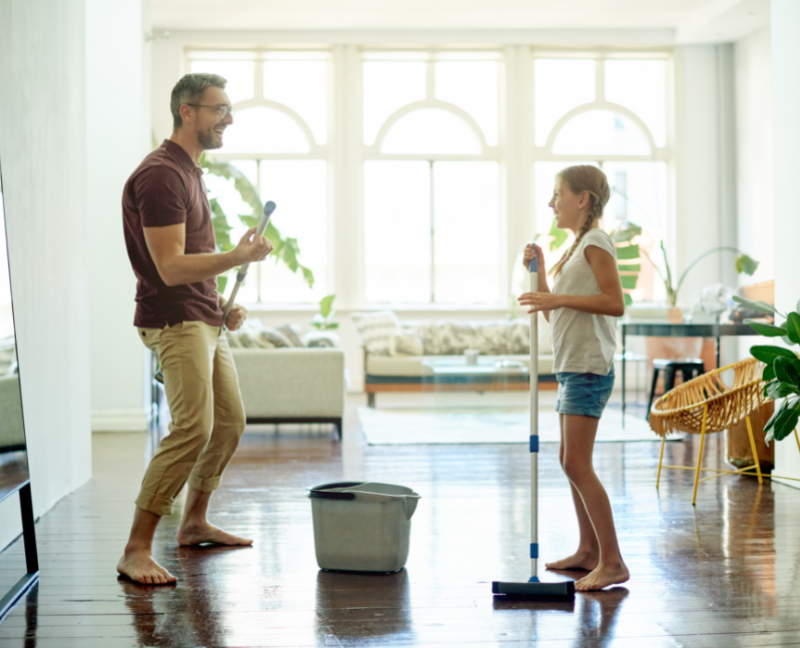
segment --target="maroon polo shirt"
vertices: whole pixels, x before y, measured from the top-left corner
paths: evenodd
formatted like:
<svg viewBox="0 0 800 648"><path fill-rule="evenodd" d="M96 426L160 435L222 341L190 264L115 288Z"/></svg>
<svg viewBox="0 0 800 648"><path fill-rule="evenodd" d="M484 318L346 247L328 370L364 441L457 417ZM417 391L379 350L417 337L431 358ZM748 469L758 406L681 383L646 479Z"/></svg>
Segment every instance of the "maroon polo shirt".
<svg viewBox="0 0 800 648"><path fill-rule="evenodd" d="M185 254L211 253L216 251L210 206L200 170L181 146L166 139L159 148L148 154L126 183L122 199L124 232L128 254L137 279L135 327L158 328L186 321L201 321L215 327L222 326L222 311L215 277L198 282L169 287L165 284L159 274L145 242L143 227L154 228L184 223L186 232Z"/></svg>

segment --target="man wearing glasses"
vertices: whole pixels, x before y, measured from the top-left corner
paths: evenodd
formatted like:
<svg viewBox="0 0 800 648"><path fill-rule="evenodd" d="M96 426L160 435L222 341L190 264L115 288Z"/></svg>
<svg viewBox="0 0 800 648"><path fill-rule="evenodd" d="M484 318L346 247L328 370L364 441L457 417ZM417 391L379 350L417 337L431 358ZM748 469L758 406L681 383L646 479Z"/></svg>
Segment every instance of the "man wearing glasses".
<svg viewBox="0 0 800 648"><path fill-rule="evenodd" d="M173 502L188 480L188 493L177 537L179 545L205 544L250 545L253 541L225 532L209 523L206 516L210 495L219 485L221 475L237 447L246 422L232 356L223 330L223 301L217 291L216 275L245 263L263 260L272 250L270 242L250 229L231 252L217 252L210 208L199 162L204 150L221 148L224 130L233 123L233 110L224 89L227 80L213 74L188 74L173 89L170 104L174 126L172 136L146 157L127 182L123 194L123 223L128 254L138 281L134 322L142 342L158 356L171 417L168 436L164 438L144 475L129 539L116 570L136 582L153 585L174 583L177 579L152 558L152 540L161 517L172 512ZM224 324L231 330L237 329L247 316L244 308L235 304Z"/></svg>

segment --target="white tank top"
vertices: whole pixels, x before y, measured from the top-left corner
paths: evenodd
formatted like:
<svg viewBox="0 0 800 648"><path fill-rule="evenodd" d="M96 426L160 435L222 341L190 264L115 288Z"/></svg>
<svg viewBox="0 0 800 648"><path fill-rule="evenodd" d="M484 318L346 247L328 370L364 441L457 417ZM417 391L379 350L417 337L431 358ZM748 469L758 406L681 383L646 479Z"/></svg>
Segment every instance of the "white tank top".
<svg viewBox="0 0 800 648"><path fill-rule="evenodd" d="M590 314L566 308L551 311L550 319L552 344L554 355L554 373L566 372L591 373L605 376L610 372L616 348L616 318L611 316ZM590 245L596 246L617 258L614 243L606 233L598 228L594 228L585 234L571 257L562 267L554 282L552 290L553 294L565 294L581 296L592 296L602 294L595 275L584 254L585 248Z"/></svg>

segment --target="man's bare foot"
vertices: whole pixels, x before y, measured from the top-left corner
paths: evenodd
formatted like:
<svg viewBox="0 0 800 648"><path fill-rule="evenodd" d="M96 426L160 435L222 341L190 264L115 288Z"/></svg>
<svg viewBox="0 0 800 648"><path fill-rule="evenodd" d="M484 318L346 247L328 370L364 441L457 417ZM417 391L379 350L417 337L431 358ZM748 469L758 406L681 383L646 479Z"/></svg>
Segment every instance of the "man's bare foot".
<svg viewBox="0 0 800 648"><path fill-rule="evenodd" d="M120 574L137 583L152 585L163 585L176 583L178 579L162 567L152 558L149 550L142 549L140 550L126 551L118 563L117 570Z"/></svg>
<svg viewBox="0 0 800 648"><path fill-rule="evenodd" d="M596 569L599 563L599 552L585 551L578 550L576 553L564 559L549 563L545 565L547 569L555 570L576 571L592 571Z"/></svg>
<svg viewBox="0 0 800 648"><path fill-rule="evenodd" d="M192 523L182 524L177 534L178 543L183 546L203 544L218 544L232 546L252 546L253 540L239 537L224 531L207 522L204 523Z"/></svg>
<svg viewBox="0 0 800 648"><path fill-rule="evenodd" d="M576 582L575 585L577 591L591 591L600 590L610 585L623 583L629 580L630 576L629 572L624 563L620 562L612 565L600 565L588 575Z"/></svg>

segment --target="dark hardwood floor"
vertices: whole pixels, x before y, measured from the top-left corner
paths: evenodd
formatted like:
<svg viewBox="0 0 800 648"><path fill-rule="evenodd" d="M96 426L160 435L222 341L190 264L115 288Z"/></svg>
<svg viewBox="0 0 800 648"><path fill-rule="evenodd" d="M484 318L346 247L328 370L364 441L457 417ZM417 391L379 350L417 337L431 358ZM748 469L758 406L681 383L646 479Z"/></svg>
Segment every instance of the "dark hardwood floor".
<svg viewBox="0 0 800 648"><path fill-rule="evenodd" d="M114 568L127 536L146 445L143 435L95 435L93 480L62 501L37 524L42 581L0 624L0 647L77 648L236 646L423 646L672 647L748 647L800 645L800 597L794 595L794 581L800 574L800 491L743 477L728 477L701 484L696 508L691 507L692 473L667 471L659 493L654 489L659 443L598 444L595 465L612 498L623 551L633 577L627 585L604 592L578 595L573 603L494 599L489 581L528 579L528 453L522 445L406 446L364 446L353 411L345 421L345 443L340 446L329 426L246 434L212 504L212 520L232 531L255 538L253 548L179 548L174 539L180 511L164 519L157 536L157 558L181 579L175 587L148 587L117 580ZM412 523L411 550L407 569L394 575L363 575L319 572L315 561L310 509L304 488L341 478L386 481L410 486L423 496ZM578 533L566 482L558 467L556 445L543 445L540 464L540 545L546 561L575 548ZM24 569L21 541L0 554L0 586L15 582ZM669 462L691 464L697 442L668 443ZM708 445L709 466L723 461L716 434ZM539 573L552 581L566 576Z"/></svg>

